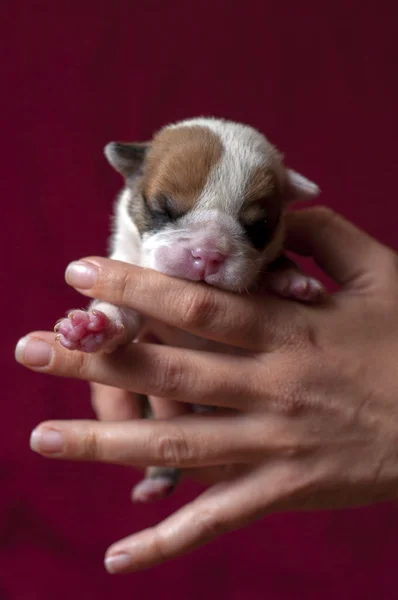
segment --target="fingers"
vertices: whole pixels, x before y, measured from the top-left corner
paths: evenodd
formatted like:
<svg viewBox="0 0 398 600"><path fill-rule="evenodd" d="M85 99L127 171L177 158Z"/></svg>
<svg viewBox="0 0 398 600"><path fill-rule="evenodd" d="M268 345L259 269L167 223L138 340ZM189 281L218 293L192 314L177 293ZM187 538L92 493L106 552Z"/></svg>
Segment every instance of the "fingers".
<svg viewBox="0 0 398 600"><path fill-rule="evenodd" d="M312 257L323 271L341 285L359 285L364 277L368 278L369 273L378 268L382 259L389 252L381 244L338 214L324 207L316 207L289 213L287 219L287 232L286 245L288 249L298 254Z"/></svg>
<svg viewBox="0 0 398 600"><path fill-rule="evenodd" d="M132 392L171 399L180 402L189 402L193 404L205 404L241 410L245 410L250 402L250 384L253 373L252 361L249 357L231 356L173 348L156 344L134 344L121 348L111 354L89 354L67 350L55 342L55 334L46 332L35 332L24 338L17 345L16 360L29 368L48 374L79 379L103 384Z"/></svg>
<svg viewBox="0 0 398 600"><path fill-rule="evenodd" d="M205 338L240 347L244 343L246 348L253 350L264 349L264 330L269 344L283 336L284 324L292 319L295 313L292 303L281 303L271 295L262 299L263 313L267 315L265 320L261 315L258 302L251 297L230 293L197 283L189 282L166 276L149 269L145 269L117 261L94 257L70 264L66 272L66 281L84 295L119 305L132 308L143 314Z"/></svg>
<svg viewBox="0 0 398 600"><path fill-rule="evenodd" d="M125 390L102 384L90 382L91 394L91 403L98 419L105 421L121 421L141 418L141 403L139 398L134 394Z"/></svg>
<svg viewBox="0 0 398 600"><path fill-rule="evenodd" d="M276 443L281 431L274 423L261 425L261 433L256 420L235 417L217 416L185 415L171 420L148 420L116 422L86 421L54 421L42 423L33 432L31 438L31 446L34 451L49 458L119 464L134 466L162 466L174 468L186 468L248 462L262 450L262 446L268 446L272 440Z"/></svg>
<svg viewBox="0 0 398 600"><path fill-rule="evenodd" d="M105 560L105 566L110 573L124 573L146 569L188 552L212 540L226 532L242 527L262 515L271 508L279 492L274 471L270 468L270 473L261 481L256 471L240 477L233 481L220 484L212 488L156 526L142 531L118 542L108 549Z"/></svg>

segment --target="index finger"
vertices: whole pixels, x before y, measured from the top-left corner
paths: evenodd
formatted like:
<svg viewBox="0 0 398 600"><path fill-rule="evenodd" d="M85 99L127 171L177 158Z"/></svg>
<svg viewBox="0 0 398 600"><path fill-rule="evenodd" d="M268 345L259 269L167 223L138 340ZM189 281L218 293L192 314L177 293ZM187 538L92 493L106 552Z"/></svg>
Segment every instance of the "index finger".
<svg viewBox="0 0 398 600"><path fill-rule="evenodd" d="M200 283L183 280L164 275L155 271L118 261L97 257L90 257L68 265L65 276L67 283L84 295L117 305L134 309L140 313L175 327L214 341L251 350L263 350L265 338L268 346L274 342L280 342L286 332L286 323L291 323L298 309L297 305L277 298L271 295L262 295L260 300L258 295L237 294L214 288Z"/></svg>

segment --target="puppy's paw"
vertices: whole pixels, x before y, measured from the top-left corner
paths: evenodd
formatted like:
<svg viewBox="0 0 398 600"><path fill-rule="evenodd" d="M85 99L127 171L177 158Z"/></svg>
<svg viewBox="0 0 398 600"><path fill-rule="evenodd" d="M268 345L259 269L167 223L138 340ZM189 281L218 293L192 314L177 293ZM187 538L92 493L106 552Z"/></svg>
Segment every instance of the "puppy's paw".
<svg viewBox="0 0 398 600"><path fill-rule="evenodd" d="M319 302L327 293L325 288L319 281L304 274L298 270L294 269L285 269L287 270L276 271L269 274L269 278L268 285L271 291L283 297L290 298L306 302Z"/></svg>
<svg viewBox="0 0 398 600"><path fill-rule="evenodd" d="M54 330L57 334L56 338L62 346L70 350L78 350L90 353L102 351L110 351L116 347L123 337L124 331L124 325L120 322L111 320L103 313L95 309L93 310L74 310L69 313L67 317L59 320L56 324Z"/></svg>
<svg viewBox="0 0 398 600"><path fill-rule="evenodd" d="M170 495L174 488L173 482L167 476L160 476L155 478L146 478L139 482L134 488L132 492L132 500L136 503L150 503L164 498Z"/></svg>
<svg viewBox="0 0 398 600"><path fill-rule="evenodd" d="M145 478L136 485L132 492L132 501L136 503L148 503L165 498L171 494L175 488L180 478L180 472L178 469L166 467L150 467L146 469Z"/></svg>

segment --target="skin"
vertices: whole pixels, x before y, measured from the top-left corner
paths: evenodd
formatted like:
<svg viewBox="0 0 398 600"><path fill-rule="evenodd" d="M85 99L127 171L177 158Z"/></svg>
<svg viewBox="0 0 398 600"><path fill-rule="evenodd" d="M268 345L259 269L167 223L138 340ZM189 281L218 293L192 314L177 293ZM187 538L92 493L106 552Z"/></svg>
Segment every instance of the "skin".
<svg viewBox="0 0 398 600"><path fill-rule="evenodd" d="M398 378L396 360L398 353L398 255L326 208L302 210L289 216L287 248L301 255L310 256L339 286L339 290L318 305L305 305L271 296L264 291L246 297L175 279L151 271L99 258L83 259L93 265L97 283L83 285L82 278L73 280L70 268L65 278L84 295L128 306L177 327L208 338L244 348L248 354L242 358L163 347L148 343L133 344L107 356L68 352L54 342L54 333L34 332L26 338L48 346L48 356L36 352L36 366L29 346L19 346L17 360L35 371L96 382L93 399L100 417L110 421L53 421L40 424L32 434L32 448L47 458L96 461L138 466L165 465L185 469L186 473L210 484L204 493L156 526L119 541L108 549L105 563L109 572L127 572L147 568L192 550L227 531L239 528L271 512L346 507L396 499L398 476ZM182 414L166 420L140 421L132 392L144 392L178 403L185 400L222 407L219 414L205 415Z"/></svg>

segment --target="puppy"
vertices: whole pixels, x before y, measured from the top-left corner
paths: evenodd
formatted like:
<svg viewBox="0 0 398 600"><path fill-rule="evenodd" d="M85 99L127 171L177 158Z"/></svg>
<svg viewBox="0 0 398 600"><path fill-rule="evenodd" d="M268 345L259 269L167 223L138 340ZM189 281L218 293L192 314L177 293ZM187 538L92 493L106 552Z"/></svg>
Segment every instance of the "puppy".
<svg viewBox="0 0 398 600"><path fill-rule="evenodd" d="M250 126L213 118L196 118L163 127L148 143L109 143L105 148L105 155L111 166L124 177L124 187L116 201L110 258L150 268L172 276L200 282L237 293L253 289L264 271L273 269L269 279L270 287L275 293L303 301L317 301L325 291L320 283L292 268L275 269L276 261L281 261L284 238L284 214L291 202L315 198L319 192L317 185L284 165L282 156L264 136ZM56 324L57 339L65 348L87 352L111 351L119 345L133 341L144 327L144 320L135 311L94 300L87 311L75 310ZM133 499L144 502L168 495L177 483L178 470L153 467L147 470L146 479L135 488ZM173 340L176 346L213 349L215 344L175 330ZM161 342L161 324L145 323Z"/></svg>

